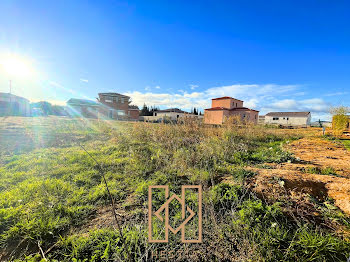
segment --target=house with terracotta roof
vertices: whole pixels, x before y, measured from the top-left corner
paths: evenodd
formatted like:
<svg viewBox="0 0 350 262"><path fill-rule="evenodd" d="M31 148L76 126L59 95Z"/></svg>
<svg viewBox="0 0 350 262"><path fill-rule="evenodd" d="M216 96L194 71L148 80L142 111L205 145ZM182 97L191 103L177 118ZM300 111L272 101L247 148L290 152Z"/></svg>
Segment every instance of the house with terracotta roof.
<svg viewBox="0 0 350 262"><path fill-rule="evenodd" d="M138 106L130 105L131 101L130 97L122 94L111 92L106 93L99 93L97 99L100 104L99 113L99 118L111 119L120 120L139 120L139 111Z"/></svg>
<svg viewBox="0 0 350 262"><path fill-rule="evenodd" d="M240 117L241 121L247 122L248 121L257 124L259 111L248 108L243 106L244 101L230 97L226 96L224 97L216 98L212 99L212 107L204 110L204 123L209 124L222 124L228 118L232 116L236 116Z"/></svg>
<svg viewBox="0 0 350 262"><path fill-rule="evenodd" d="M129 96L124 95L117 93L99 93L98 96L97 101L88 100L84 99L78 99L72 98L67 101L67 109L69 116L75 117L94 118L106 119L123 120L128 120L139 121L139 108L135 105L130 105L131 101Z"/></svg>
<svg viewBox="0 0 350 262"><path fill-rule="evenodd" d="M311 113L309 112L270 112L265 115L265 124L272 124L289 127L306 127L311 125Z"/></svg>

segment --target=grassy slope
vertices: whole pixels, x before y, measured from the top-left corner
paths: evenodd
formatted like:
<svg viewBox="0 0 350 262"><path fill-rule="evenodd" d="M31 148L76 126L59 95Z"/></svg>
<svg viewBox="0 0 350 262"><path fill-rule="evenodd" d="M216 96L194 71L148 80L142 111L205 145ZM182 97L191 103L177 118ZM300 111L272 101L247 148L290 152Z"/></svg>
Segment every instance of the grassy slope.
<svg viewBox="0 0 350 262"><path fill-rule="evenodd" d="M169 184L172 191L178 192L181 184L202 184L204 189L203 227L204 243L190 245L182 256L178 256L179 261L200 260L228 259L249 261L343 261L350 252L350 242L321 225L305 224L301 217L292 218L284 214L278 203L270 205L260 199L246 187L245 179L255 174L246 170L244 166L274 162L282 162L293 160L292 156L282 150L281 143L298 137L292 134L284 135L275 130L259 129L204 128L192 123L178 126L141 123L133 124L116 122L76 121L54 118L43 118L32 122L28 119L21 123L15 121L10 130L3 120L0 131L2 148L0 175L0 245L9 252L14 250L13 255L22 260L25 255L31 255L26 259L35 261L40 258L38 244L45 250L51 250L45 256L52 260L88 259L92 261L125 260L130 253L134 259L148 259L152 252L181 249L178 239L173 238L167 246L159 244L150 246L147 242L147 226L144 213L146 205L148 185ZM119 211L129 206L123 226L127 245L122 244L118 232L108 227L103 229L86 231L85 226L96 214L99 209L108 205L107 193L94 161L76 144L79 140L102 165ZM25 145L18 144L14 147L10 135L6 142L4 134L20 133L20 141L28 141ZM220 179L225 176L233 176L238 185L221 184Z"/></svg>

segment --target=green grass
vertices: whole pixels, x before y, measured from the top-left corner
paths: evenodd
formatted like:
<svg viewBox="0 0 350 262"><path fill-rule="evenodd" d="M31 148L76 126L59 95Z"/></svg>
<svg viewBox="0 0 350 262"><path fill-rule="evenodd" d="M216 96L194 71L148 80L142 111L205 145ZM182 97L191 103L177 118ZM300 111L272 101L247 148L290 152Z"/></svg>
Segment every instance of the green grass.
<svg viewBox="0 0 350 262"><path fill-rule="evenodd" d="M342 176L338 175L334 169L335 168L329 167L324 168L313 166L309 167L307 167L304 171L305 173L318 174L323 175L327 175L340 177Z"/></svg>
<svg viewBox="0 0 350 262"><path fill-rule="evenodd" d="M345 139L343 140L342 141L346 149L350 150L350 139L346 140Z"/></svg>
<svg viewBox="0 0 350 262"><path fill-rule="evenodd" d="M292 218L284 213L281 203L269 204L258 198L245 184L246 179L254 177L255 173L246 169L247 165L262 165L266 163L280 163L293 160L293 156L281 147L285 142L298 138L298 135L276 134L275 129L257 128L219 128L203 127L197 124L172 125L136 123L84 121L59 118L43 118L39 120L27 118L25 124L14 121L12 130L3 121L0 130L4 152L0 157L0 249L13 254L18 261L40 261L39 242L43 250L51 250L45 256L52 261L124 261L128 259L148 261L152 256L152 252L171 251L177 252L182 249L178 236L172 236L168 245L150 245L147 240L148 235L145 215L147 204L149 185L169 185L171 191L178 193L182 184L201 184L204 190L203 205L203 243L186 246L191 261L241 260L246 261L344 261L350 252L350 242L323 225L305 222L301 216ZM79 142L101 164L119 212L126 212L123 223L126 245L122 243L120 234L108 224L99 229L87 227L92 218L98 219L98 211L109 205L107 192L96 164L79 145ZM23 137L32 137L31 144L19 145L15 151L12 143L11 132L17 133L24 128ZM219 181L226 177L234 178L236 185L223 184ZM179 261L189 261L188 257L178 256ZM332 214L324 211L327 220ZM189 227L195 228L196 222Z"/></svg>

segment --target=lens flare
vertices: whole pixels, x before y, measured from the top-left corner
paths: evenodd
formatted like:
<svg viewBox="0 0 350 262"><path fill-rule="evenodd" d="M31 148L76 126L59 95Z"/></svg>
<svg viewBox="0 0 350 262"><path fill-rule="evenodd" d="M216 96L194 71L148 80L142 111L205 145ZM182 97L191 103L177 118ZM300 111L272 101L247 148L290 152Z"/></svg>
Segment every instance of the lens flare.
<svg viewBox="0 0 350 262"><path fill-rule="evenodd" d="M31 77L35 74L32 64L28 59L21 57L17 55L9 54L5 55L1 55L0 58L0 67L1 71L3 71L11 77L17 77L22 78Z"/></svg>

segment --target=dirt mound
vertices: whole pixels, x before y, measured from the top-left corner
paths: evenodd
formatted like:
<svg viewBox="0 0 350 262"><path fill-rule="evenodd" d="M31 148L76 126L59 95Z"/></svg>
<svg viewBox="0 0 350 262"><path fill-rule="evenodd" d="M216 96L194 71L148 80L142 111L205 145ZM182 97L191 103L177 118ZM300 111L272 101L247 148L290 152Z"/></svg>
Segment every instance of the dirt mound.
<svg viewBox="0 0 350 262"><path fill-rule="evenodd" d="M294 170L268 169L255 169L259 174L255 179L254 191L261 195L264 195L264 197L278 199L279 190L288 190L291 195L294 195L298 193L303 195L308 194L316 198L321 201L323 201L328 197L334 199L336 207L337 206L346 213L350 215L350 179L346 178L322 175L302 173Z"/></svg>
<svg viewBox="0 0 350 262"><path fill-rule="evenodd" d="M263 198L272 199L279 199L283 194L287 193L292 197L301 199L307 195L314 197L320 201L324 201L327 197L333 199L336 206L346 213L350 215L350 152L340 145L330 141L320 138L304 138L289 144L287 149L291 151L297 159L297 163L270 164L270 169L254 168L250 168L259 174L252 180L253 190ZM328 170L334 170L334 174L322 174L322 170Z"/></svg>

